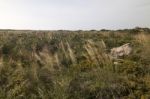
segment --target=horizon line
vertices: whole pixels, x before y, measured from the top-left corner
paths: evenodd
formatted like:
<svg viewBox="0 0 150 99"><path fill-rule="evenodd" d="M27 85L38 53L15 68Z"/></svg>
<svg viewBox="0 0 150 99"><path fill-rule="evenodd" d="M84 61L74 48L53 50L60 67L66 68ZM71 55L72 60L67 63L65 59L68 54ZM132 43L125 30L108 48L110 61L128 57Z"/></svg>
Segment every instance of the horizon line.
<svg viewBox="0 0 150 99"><path fill-rule="evenodd" d="M89 31L93 30L97 31L106 30L119 30L132 29L141 28L142 29L146 28L150 29L150 27L143 27L135 26L137 27L127 28L113 29L104 28L98 29L30 29L26 28L28 29L18 28L0 28L0 30L5 30L16 31L14 30L19 31L61 31L59 30L68 31L81 31L79 30L84 31Z"/></svg>

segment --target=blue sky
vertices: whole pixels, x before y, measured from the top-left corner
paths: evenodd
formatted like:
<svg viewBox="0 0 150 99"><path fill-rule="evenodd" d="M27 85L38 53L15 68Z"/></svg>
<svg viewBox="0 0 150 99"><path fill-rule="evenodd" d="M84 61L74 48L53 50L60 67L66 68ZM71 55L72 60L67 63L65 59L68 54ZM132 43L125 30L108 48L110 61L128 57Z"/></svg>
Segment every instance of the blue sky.
<svg viewBox="0 0 150 99"><path fill-rule="evenodd" d="M76 30L81 29L85 30L96 29L118 29L129 28L133 28L137 26L145 27L149 27L150 29L150 0L0 0L0 28L3 29L29 29L56 30L62 29L71 30Z"/></svg>

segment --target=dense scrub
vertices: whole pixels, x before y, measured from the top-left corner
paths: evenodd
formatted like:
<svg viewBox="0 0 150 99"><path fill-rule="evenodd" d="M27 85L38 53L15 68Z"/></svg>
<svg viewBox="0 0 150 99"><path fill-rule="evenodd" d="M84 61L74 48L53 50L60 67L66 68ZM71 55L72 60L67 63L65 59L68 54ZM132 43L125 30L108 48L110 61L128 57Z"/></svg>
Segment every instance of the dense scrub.
<svg viewBox="0 0 150 99"><path fill-rule="evenodd" d="M57 31L25 31L3 30L0 31L0 99L150 99L150 30L146 28L135 28L137 29L111 31L107 30L97 31L93 30L89 31L65 31L61 30ZM131 54L127 56L122 57L121 61L116 60L112 59L109 53L111 48L119 46L126 43L131 43L133 50ZM114 60L118 62L118 64L114 64Z"/></svg>

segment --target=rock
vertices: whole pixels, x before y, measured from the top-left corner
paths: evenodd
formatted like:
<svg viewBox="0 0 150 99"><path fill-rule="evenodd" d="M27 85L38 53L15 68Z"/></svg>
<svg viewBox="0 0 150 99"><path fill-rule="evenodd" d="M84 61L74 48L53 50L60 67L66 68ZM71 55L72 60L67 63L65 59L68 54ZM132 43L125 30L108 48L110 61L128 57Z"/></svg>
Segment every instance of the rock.
<svg viewBox="0 0 150 99"><path fill-rule="evenodd" d="M130 45L130 43L126 43L128 44L125 44L119 47L113 48L111 50L111 56L114 58L119 58L120 57L129 55L131 53L132 49Z"/></svg>
<svg viewBox="0 0 150 99"><path fill-rule="evenodd" d="M114 65L118 65L120 63L118 62L114 62Z"/></svg>

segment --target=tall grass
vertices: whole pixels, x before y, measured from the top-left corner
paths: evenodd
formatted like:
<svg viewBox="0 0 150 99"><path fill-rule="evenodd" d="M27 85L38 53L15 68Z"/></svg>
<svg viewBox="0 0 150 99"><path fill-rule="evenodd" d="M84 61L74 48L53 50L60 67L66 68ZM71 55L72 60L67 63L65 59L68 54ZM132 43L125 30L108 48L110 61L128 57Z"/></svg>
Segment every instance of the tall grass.
<svg viewBox="0 0 150 99"><path fill-rule="evenodd" d="M149 99L150 89L149 91L150 85L149 81L150 67L149 54L150 34L143 32L139 33L129 34L130 30L124 31L66 31L60 30L62 31L5 31L5 33L0 33L0 95L0 99L114 99L138 99L142 98ZM121 45L128 42L131 43L133 48L133 52L128 56L123 57L121 62L117 65L113 64L110 54L110 48Z"/></svg>
<svg viewBox="0 0 150 99"><path fill-rule="evenodd" d="M98 65L104 67L102 66L106 66L106 64L107 64L111 65L112 63L112 61L109 55L109 54L106 53L106 46L103 40L101 41L97 44L95 43L91 40L87 40L87 44L83 47L85 48L87 52L89 57L88 58L92 61Z"/></svg>
<svg viewBox="0 0 150 99"><path fill-rule="evenodd" d="M73 51L70 46L68 42L66 42L69 54L71 60L74 65L76 62L76 58Z"/></svg>

